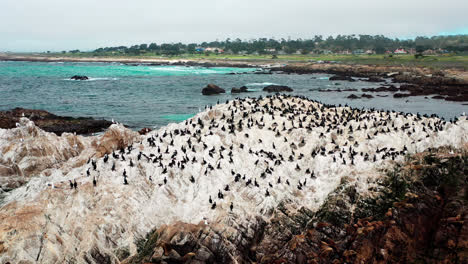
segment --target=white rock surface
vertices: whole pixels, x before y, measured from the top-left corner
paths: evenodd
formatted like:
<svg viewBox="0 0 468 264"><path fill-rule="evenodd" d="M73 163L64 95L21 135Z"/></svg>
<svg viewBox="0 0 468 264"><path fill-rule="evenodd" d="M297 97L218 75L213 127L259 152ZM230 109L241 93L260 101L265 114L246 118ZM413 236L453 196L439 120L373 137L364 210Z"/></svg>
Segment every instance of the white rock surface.
<svg viewBox="0 0 468 264"><path fill-rule="evenodd" d="M3 152L12 139L27 138L29 144L36 144L34 140L41 140L45 147L55 147L58 154L70 149L70 141L77 140L84 149L68 158L62 156L60 165L49 168L23 186L8 193L0 206L0 262L26 260L34 263L66 263L70 260L80 264L93 248L112 256L118 248L129 247L131 253L136 253L135 240L155 227L177 221L197 223L206 218L209 223L241 222L259 214L267 220L273 209L283 200L315 210L321 205L329 193L337 187L344 176L355 182L360 193L367 192L371 181L380 175L378 170L393 164L392 155L382 158L387 152L402 153L395 156L395 161L403 160L405 154L419 152L432 147L447 146L460 147L468 142L468 122L464 116L455 123L447 123L435 118L420 118L415 115L370 111L359 111L348 108L327 108L317 102L296 98L282 98L233 101L213 107L180 124L171 124L142 137L133 136L132 140L136 140L130 153L125 149L125 161L111 156L105 164L103 156L102 138L85 138L68 135L58 137L34 128L39 138L23 137L24 127L11 130L0 130L0 147L3 153L2 160L15 158L14 149ZM76 157L94 157L97 163L97 170L93 169L91 162L77 165ZM232 117L236 126L235 133L229 133L227 120ZM267 152L284 157L280 164L269 158ZM20 168L35 160L25 155L19 163ZM77 190L70 189L69 180L77 180ZM350 155L350 146L356 154L352 166ZM331 121L345 114L350 120ZM241 178L237 183L232 172L240 174ZM153 138L156 146L150 146L148 138ZM127 175L128 185L124 185L124 170ZM216 209L209 202L209 195L216 204ZM218 198L219 189L224 194L223 200ZM232 163L229 162L229 153L232 146ZM147 155L137 160L140 152ZM97 186L93 187L93 179L97 179ZM179 163L185 159L183 170ZM205 125L201 129L198 119ZM241 121L243 130L237 129ZM115 256L111 262L119 263ZM190 132L180 136L180 131ZM276 137L275 128L281 133ZM324 156L319 152L325 147ZM189 138L194 151L188 145ZM369 160L363 159L367 152ZM230 212L231 202L235 208ZM115 161L115 172L111 169ZM181 147L188 149L185 154ZM230 190L224 191L227 184ZM250 178L251 184L245 185ZM301 129L299 120L303 120ZM256 180L259 187L254 186Z"/></svg>

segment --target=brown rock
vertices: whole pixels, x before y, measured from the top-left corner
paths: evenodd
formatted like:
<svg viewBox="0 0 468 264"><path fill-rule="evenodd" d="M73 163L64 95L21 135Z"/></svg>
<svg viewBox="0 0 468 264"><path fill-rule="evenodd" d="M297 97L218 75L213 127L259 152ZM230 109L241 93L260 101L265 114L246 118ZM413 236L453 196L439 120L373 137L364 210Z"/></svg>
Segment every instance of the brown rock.
<svg viewBox="0 0 468 264"><path fill-rule="evenodd" d="M287 86L281 85L270 85L263 88L263 91L279 93L277 92L292 92L293 90L293 89Z"/></svg>
<svg viewBox="0 0 468 264"><path fill-rule="evenodd" d="M202 89L202 94L205 95L212 95L216 94L225 93L225 90L216 85L212 84L208 84L205 88Z"/></svg>

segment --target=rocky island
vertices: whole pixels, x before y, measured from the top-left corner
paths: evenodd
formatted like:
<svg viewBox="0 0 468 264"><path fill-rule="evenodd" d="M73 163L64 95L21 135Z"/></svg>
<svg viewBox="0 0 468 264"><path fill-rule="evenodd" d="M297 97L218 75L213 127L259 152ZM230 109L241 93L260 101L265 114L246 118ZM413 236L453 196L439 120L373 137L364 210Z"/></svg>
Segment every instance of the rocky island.
<svg viewBox="0 0 468 264"><path fill-rule="evenodd" d="M459 263L466 260L467 217L465 207L468 120L463 116L449 123L435 116L327 105L304 97L276 95L262 98L235 99L212 107L181 123L168 125L141 135L115 123L102 135L87 137L65 133L60 136L42 130L24 116L16 128L0 129L0 163L2 170L0 209L0 262L5 263L234 263L353 263L415 261Z"/></svg>

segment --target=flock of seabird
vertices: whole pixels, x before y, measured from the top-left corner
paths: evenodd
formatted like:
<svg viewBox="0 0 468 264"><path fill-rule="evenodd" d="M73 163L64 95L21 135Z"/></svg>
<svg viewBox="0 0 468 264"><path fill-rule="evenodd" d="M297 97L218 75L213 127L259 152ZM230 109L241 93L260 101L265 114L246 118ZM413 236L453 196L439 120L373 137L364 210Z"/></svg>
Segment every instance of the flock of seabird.
<svg viewBox="0 0 468 264"><path fill-rule="evenodd" d="M88 160L82 179L92 179L94 187L99 187L99 181L107 180L100 176L102 171L121 178L122 185L131 185L133 177L146 177L149 183L158 188L162 188L178 177L187 177L182 181L186 184L196 184L204 177L216 177L221 172L230 174L229 180L220 183L207 195L206 206L214 210L223 202L231 212L237 201L225 199L227 194L245 188L254 188L266 198L272 195L279 186L295 192L308 192L307 187L320 175L316 172L314 160L320 157L332 166L358 166L358 164L375 164L387 160L395 160L404 156L410 151L414 152L418 143L445 129L452 121L447 122L434 115L430 116L372 109L361 109L344 106L327 105L304 97L277 94L268 97L236 99L225 103L207 107L205 112L185 121L183 125L176 128L166 127L150 133L134 144L108 154L101 158ZM395 142L390 142L385 146L381 143L372 141L380 135L393 135ZM135 167L152 168L153 173L140 173ZM77 189L77 181L70 181L70 189ZM199 164L200 170L193 170L193 164ZM246 169L253 167L257 170Z"/></svg>

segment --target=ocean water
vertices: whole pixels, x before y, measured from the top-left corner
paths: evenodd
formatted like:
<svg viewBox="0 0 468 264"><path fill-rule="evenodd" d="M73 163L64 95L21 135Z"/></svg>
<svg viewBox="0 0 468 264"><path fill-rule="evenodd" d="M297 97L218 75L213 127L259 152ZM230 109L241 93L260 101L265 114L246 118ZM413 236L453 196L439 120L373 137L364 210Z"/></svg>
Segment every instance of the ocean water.
<svg viewBox="0 0 468 264"><path fill-rule="evenodd" d="M327 74L301 75L274 74L270 75L253 74L257 69L215 67L215 68L175 66L134 66L117 63L25 62L10 62L0 61L0 111L19 107L46 110L59 115L113 119L135 129L146 127L158 128L171 122L180 122L203 110L206 105L211 105L238 97L253 97L264 96L268 94L262 91L264 86L272 84L288 85L295 90L291 94L302 95L329 104L346 104L356 107L373 108L427 114L437 114L442 117L449 119L468 111L468 107L462 103L416 97L394 99L391 93L371 93L376 97L371 99L346 99L352 93L359 95L363 92L318 92L319 89L338 89L379 87L381 83L369 83L359 80L355 82L337 81L329 81ZM227 90L226 94L207 96L201 95L201 89L211 82ZM230 94L231 87L247 86L252 93ZM87 81L76 81L68 79L74 75L85 75L91 78ZM378 98L377 94L388 96ZM246 73L233 75L229 73Z"/></svg>

